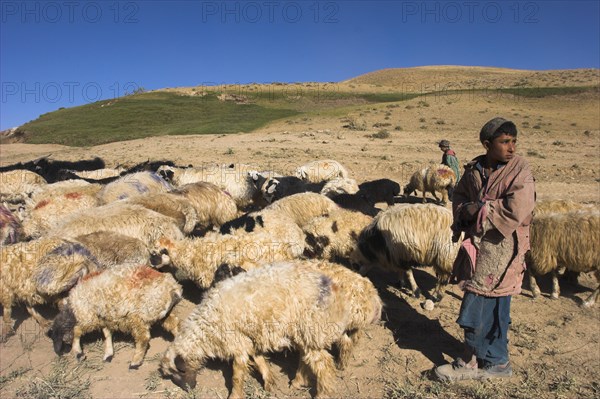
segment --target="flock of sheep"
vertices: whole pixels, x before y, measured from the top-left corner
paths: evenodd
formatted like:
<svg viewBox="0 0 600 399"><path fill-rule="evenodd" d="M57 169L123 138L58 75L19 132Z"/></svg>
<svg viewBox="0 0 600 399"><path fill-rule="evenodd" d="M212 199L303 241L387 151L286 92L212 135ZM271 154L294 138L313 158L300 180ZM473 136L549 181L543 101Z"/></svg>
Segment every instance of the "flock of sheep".
<svg viewBox="0 0 600 399"><path fill-rule="evenodd" d="M233 361L232 398L244 397L243 384L251 366L257 367L267 390L273 386L273 377L264 354L289 348L301 353L293 387L307 385L315 376L317 397L335 393L334 367L345 368L354 344L364 328L380 319L383 305L373 284L364 276L374 265L395 271L408 283L415 297L421 292L412 274L412 266L433 266L438 279L434 299L441 299L461 242L452 243L452 214L445 206L448 189L457 184L453 172L443 165L431 165L414 173L404 190L405 198L414 191L431 192L440 205L400 203L400 184L386 178L358 184L341 164L333 160L320 160L298 167L291 177L241 164L179 167L170 162L147 162L128 169L106 169L102 159L72 162L41 159L0 168L0 241L0 299L3 309L2 341L13 335L12 306L21 302L52 339L58 355L70 346L73 356L84 357L79 338L91 331L102 330L105 338L104 361L113 358L112 331L122 331L133 336L136 348L129 367L139 367L149 346L151 326L159 321L174 337L160 364L161 373L183 388L194 388L197 372L210 357ZM600 212L593 206L564 201L538 203L531 231L531 249L527 261L533 295L539 294L534 275L554 273L553 299L559 297L558 275L561 271L594 272L600 283ZM183 293L179 280L190 280L205 291L201 303L181 321L176 307ZM50 323L34 307L43 304L57 304L58 314ZM598 295L599 286L583 304L592 307ZM385 211L375 206L387 202ZM329 351L336 346L336 359Z"/></svg>

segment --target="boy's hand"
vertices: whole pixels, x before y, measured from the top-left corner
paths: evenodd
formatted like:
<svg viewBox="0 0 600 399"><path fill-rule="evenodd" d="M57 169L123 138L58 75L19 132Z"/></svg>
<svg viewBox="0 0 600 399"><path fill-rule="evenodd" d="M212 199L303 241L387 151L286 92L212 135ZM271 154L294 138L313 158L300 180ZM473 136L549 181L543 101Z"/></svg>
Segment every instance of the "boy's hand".
<svg viewBox="0 0 600 399"><path fill-rule="evenodd" d="M477 202L469 202L462 205L460 212L461 219L462 219L466 222L470 223L476 220L476 218L481 207L481 203Z"/></svg>

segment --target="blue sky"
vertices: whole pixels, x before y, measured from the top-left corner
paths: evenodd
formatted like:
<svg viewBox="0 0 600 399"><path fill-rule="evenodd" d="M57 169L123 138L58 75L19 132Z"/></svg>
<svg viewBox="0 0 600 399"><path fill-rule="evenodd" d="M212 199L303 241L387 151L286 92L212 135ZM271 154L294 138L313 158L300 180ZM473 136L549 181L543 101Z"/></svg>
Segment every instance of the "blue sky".
<svg viewBox="0 0 600 399"><path fill-rule="evenodd" d="M100 0L14 1L0 0L0 74L1 88L0 129L18 126L46 112L122 95L136 87L151 89L202 84L292 82L309 81L328 82L345 80L374 70L429 65L476 65L538 70L600 67L600 1L313 1L130 1Z"/></svg>

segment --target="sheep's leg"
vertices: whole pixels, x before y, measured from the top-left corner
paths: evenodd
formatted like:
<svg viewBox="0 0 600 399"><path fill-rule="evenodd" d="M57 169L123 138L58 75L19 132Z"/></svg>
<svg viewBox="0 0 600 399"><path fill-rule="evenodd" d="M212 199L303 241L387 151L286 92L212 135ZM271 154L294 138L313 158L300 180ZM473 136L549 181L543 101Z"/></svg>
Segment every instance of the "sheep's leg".
<svg viewBox="0 0 600 399"><path fill-rule="evenodd" d="M592 307L595 303L600 293L600 284L589 297L583 302L583 306L587 308ZM598 283L600 283L600 270L595 271L595 276Z"/></svg>
<svg viewBox="0 0 600 399"><path fill-rule="evenodd" d="M354 329L356 330L346 331L338 342L339 356L337 363L338 369L343 370L347 367L348 363L349 363L351 354L354 347L359 340L360 334L359 330Z"/></svg>
<svg viewBox="0 0 600 399"><path fill-rule="evenodd" d="M303 357L303 359L315 375L317 383L316 398L328 397L331 394L335 376L334 369L334 364L332 356L326 350L323 349L319 350L309 350Z"/></svg>
<svg viewBox="0 0 600 399"><path fill-rule="evenodd" d="M407 268L409 269L404 270L404 275L408 281L412 293L415 298L419 298L421 293L421 291L416 282L414 278L413 272L412 268Z"/></svg>
<svg viewBox="0 0 600 399"><path fill-rule="evenodd" d="M560 289L557 271L555 269L552 273L552 290L551 299L558 299L560 294Z"/></svg>
<svg viewBox="0 0 600 399"><path fill-rule="evenodd" d="M12 301L8 301L4 300L6 301L2 301L3 311L3 321L2 330L0 336L0 342L4 342L11 336L15 334L13 326L12 317Z"/></svg>
<svg viewBox="0 0 600 399"><path fill-rule="evenodd" d="M177 335L179 329L179 325L180 321L178 317L171 312L170 312L168 316L163 320L162 325L164 329L172 334L173 336Z"/></svg>
<svg viewBox="0 0 600 399"><path fill-rule="evenodd" d="M434 188L433 190L432 188L431 193L435 200L435 202L438 202L439 204L440 201L436 195L436 192ZM443 197L443 194L442 195Z"/></svg>
<svg viewBox="0 0 600 399"><path fill-rule="evenodd" d="M368 273L373 267L373 265L361 265L359 270L358 273L362 276L366 276Z"/></svg>
<svg viewBox="0 0 600 399"><path fill-rule="evenodd" d="M443 297L445 293L444 292L445 287L448 283L450 275L445 273L438 273L437 276L437 282L436 287L434 292L435 298L435 300L439 302Z"/></svg>
<svg viewBox="0 0 600 399"><path fill-rule="evenodd" d="M111 331L107 328L103 328L102 331L104 335L105 339L105 352L104 354L103 361L108 362L112 360L114 353L113 346L112 335Z"/></svg>
<svg viewBox="0 0 600 399"><path fill-rule="evenodd" d="M236 356L233 361L233 365L232 390L228 398L231 399L242 399L245 397L244 390L244 382L246 377L248 373L248 359L240 356Z"/></svg>
<svg viewBox="0 0 600 399"><path fill-rule="evenodd" d="M446 205L448 201L448 193L447 189L442 189L444 190L441 190L442 197L441 204Z"/></svg>
<svg viewBox="0 0 600 399"><path fill-rule="evenodd" d="M44 318L34 307L30 305L26 305L26 308L28 312L36 321L39 324L43 331L47 330L49 326L49 321Z"/></svg>
<svg viewBox="0 0 600 399"><path fill-rule="evenodd" d="M541 291L537 283L535 275L530 271L528 271L529 277L530 288L532 292L532 294L534 298L538 297L541 293Z"/></svg>
<svg viewBox="0 0 600 399"><path fill-rule="evenodd" d="M426 203L426 195L427 191L425 190L423 190L422 193L422 203Z"/></svg>
<svg viewBox="0 0 600 399"><path fill-rule="evenodd" d="M274 381L269 365L264 356L260 355L254 355L253 357L255 365L260 373L263 380L264 386L264 390L270 392L274 385Z"/></svg>
<svg viewBox="0 0 600 399"><path fill-rule="evenodd" d="M134 355L131 362L129 366L130 369L137 369L142 363L146 352L149 346L150 336L149 326L140 323L136 328L134 328L133 334L135 342L135 350Z"/></svg>
<svg viewBox="0 0 600 399"><path fill-rule="evenodd" d="M310 370L303 359L305 355L304 352L301 352L295 377L294 378L291 383L292 388L300 389L305 386L309 385L310 379Z"/></svg>
<svg viewBox="0 0 600 399"><path fill-rule="evenodd" d="M85 359L85 355L83 354L80 342L80 339L82 335L82 331L80 327L79 326L75 326L73 330L73 340L72 345L71 354L79 360L83 360Z"/></svg>

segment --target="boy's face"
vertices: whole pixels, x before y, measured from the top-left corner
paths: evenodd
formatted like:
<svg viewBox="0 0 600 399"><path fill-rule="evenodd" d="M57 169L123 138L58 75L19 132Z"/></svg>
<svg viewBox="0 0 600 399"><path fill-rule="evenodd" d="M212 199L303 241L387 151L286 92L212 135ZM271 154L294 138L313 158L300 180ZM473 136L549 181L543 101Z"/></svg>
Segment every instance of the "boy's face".
<svg viewBox="0 0 600 399"><path fill-rule="evenodd" d="M498 162L505 163L509 161L514 157L516 150L516 146L517 138L504 133L499 136L493 139L491 142L486 140L483 144L487 151L487 155L489 160L493 162Z"/></svg>

